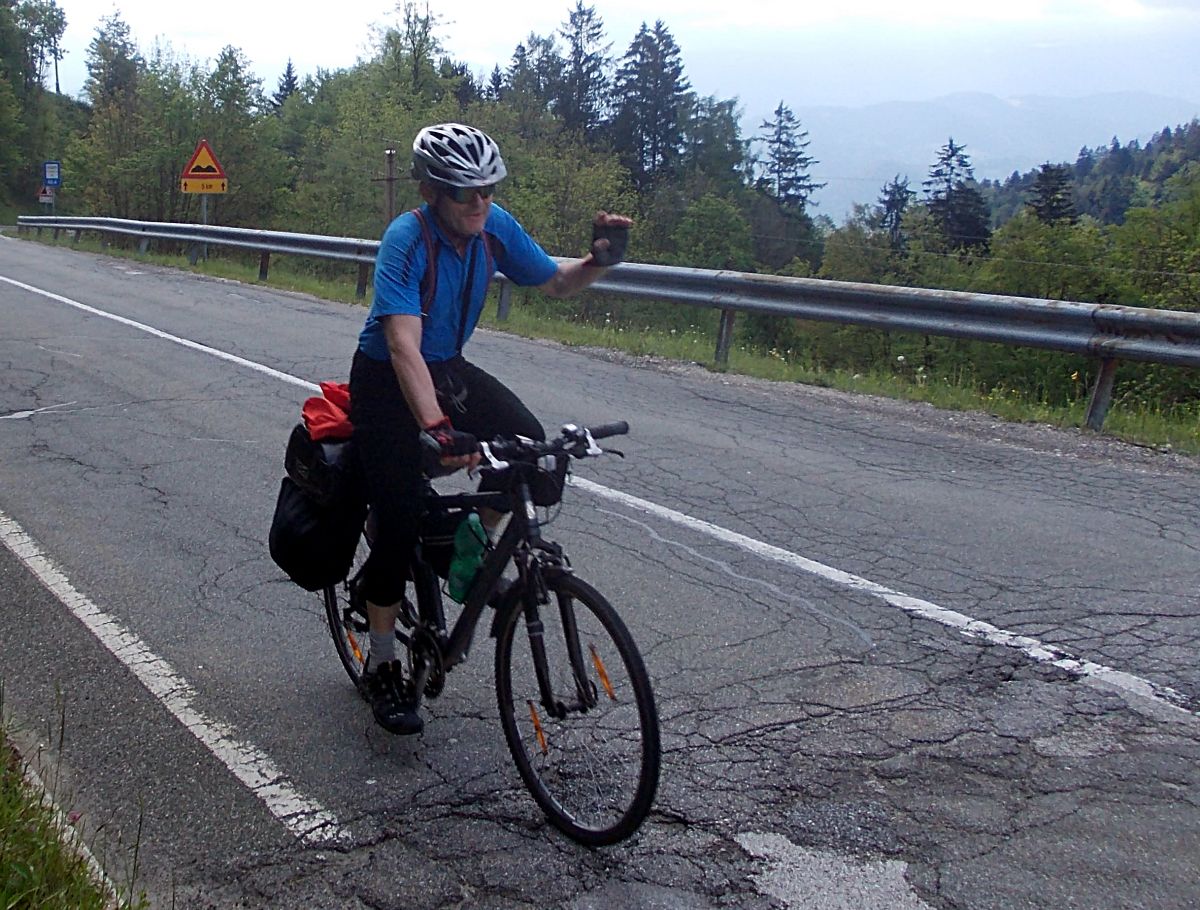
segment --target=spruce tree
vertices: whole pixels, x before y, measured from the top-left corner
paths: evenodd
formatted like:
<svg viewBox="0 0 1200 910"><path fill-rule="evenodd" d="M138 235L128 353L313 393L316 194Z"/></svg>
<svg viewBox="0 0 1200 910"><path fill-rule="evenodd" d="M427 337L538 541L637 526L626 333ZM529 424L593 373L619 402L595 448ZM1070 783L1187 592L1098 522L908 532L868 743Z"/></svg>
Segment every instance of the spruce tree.
<svg viewBox="0 0 1200 910"><path fill-rule="evenodd" d="M916 194L909 186L909 181L907 177L902 178L897 174L894 179L882 188L878 204L878 222L880 227L887 232L892 251L903 250L904 242L902 231L903 217L908 206Z"/></svg>
<svg viewBox="0 0 1200 910"><path fill-rule="evenodd" d="M939 151L937 160L930 170L928 179L923 182L928 198L927 207L949 249L970 251L986 249L990 239L990 215L986 201L975 183L972 167L964 145L956 144L952 137Z"/></svg>
<svg viewBox="0 0 1200 910"><path fill-rule="evenodd" d="M684 76L680 50L663 22L658 19L652 31L644 22L620 63L615 80L615 103L617 111L613 124L614 145L623 162L629 169L639 189L645 189L674 173L684 144L682 116L689 102L690 84Z"/></svg>
<svg viewBox="0 0 1200 910"><path fill-rule="evenodd" d="M774 119L764 121L759 128L765 131L756 138L765 145L765 156L762 161L763 171L759 184L784 208L804 209L813 193L827 184L814 182L808 175L808 169L818 161L805 152L809 144L808 133L802 129L800 123L788 106L782 100L774 112Z"/></svg>
<svg viewBox="0 0 1200 910"><path fill-rule="evenodd" d="M505 87L504 76L499 65L495 65L489 78L485 93L485 97L490 101L499 102L503 98Z"/></svg>
<svg viewBox="0 0 1200 910"><path fill-rule="evenodd" d="M1029 204L1039 221L1048 224L1064 222L1073 224L1077 222L1078 218L1074 202L1070 167L1066 165L1053 165L1048 162L1041 167L1036 175Z"/></svg>
<svg viewBox="0 0 1200 910"><path fill-rule="evenodd" d="M600 127L609 85L608 71L612 63L608 53L612 43L605 43L603 23L593 7L585 6L581 0L576 0L575 7L558 31L566 44L556 110L567 129L580 131L586 135L594 135Z"/></svg>
<svg viewBox="0 0 1200 910"><path fill-rule="evenodd" d="M273 95L271 101L273 108L278 111L287 99L298 90L299 85L291 59L289 58L284 72L279 79L277 90Z"/></svg>

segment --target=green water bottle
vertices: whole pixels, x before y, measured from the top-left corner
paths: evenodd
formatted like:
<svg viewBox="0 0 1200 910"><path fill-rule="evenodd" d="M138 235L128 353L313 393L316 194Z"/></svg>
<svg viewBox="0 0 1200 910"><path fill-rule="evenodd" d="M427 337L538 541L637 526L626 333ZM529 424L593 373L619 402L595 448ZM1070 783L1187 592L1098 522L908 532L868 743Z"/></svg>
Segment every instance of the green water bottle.
<svg viewBox="0 0 1200 910"><path fill-rule="evenodd" d="M482 562L488 536L482 525L478 514L473 512L459 524L454 537L454 553L450 563L447 579L449 596L455 601L461 603L465 598Z"/></svg>

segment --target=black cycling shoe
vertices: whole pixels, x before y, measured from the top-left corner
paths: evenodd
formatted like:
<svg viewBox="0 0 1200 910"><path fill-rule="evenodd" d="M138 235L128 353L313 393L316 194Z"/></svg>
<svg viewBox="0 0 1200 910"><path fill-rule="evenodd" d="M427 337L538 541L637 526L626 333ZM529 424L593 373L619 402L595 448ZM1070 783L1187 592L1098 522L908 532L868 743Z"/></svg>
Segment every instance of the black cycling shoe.
<svg viewBox="0 0 1200 910"><path fill-rule="evenodd" d="M399 735L412 735L423 731L423 721L418 713L415 701L406 695L407 691L399 661L381 663L378 668L370 668L364 671L362 678L363 693L371 706L376 722L387 731Z"/></svg>

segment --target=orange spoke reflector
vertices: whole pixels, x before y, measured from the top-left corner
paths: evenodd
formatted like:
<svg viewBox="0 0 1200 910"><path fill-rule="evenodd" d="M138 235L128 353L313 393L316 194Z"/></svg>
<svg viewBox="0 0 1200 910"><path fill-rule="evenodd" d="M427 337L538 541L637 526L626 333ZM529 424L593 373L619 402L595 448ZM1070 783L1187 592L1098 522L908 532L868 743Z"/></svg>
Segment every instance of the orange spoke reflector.
<svg viewBox="0 0 1200 910"><path fill-rule="evenodd" d="M346 632L346 636L352 651L356 658L361 663L365 663L363 655L352 632L347 629Z"/></svg>
<svg viewBox="0 0 1200 910"><path fill-rule="evenodd" d="M543 755L548 754L548 750L547 743L543 728L540 722L537 710L532 700L527 701L532 722L538 741L541 750Z"/></svg>
<svg viewBox="0 0 1200 910"><path fill-rule="evenodd" d="M615 692L601 659L594 644L589 643L589 648L593 662L603 686L608 695L611 700L616 700Z"/></svg>

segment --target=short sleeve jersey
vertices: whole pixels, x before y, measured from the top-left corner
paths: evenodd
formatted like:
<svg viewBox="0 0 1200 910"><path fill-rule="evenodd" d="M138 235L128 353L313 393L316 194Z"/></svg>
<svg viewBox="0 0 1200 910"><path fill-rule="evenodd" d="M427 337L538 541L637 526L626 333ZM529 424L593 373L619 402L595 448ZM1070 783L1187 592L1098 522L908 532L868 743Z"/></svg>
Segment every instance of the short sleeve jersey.
<svg viewBox="0 0 1200 910"><path fill-rule="evenodd" d="M487 259L481 235L472 238L461 256L438 225L428 204L421 209L432 232L437 259L436 293L422 324L421 354L426 363L441 362L455 357L472 333L482 312L491 275L487 273ZM373 304L359 339L359 348L369 357L381 361L389 358L381 317L397 314L421 315L421 280L428 266L426 246L416 214L408 212L393 220L384 233L375 263ZM497 269L519 286L537 286L550 279L557 270L557 265L508 212L493 202L484 228Z"/></svg>

